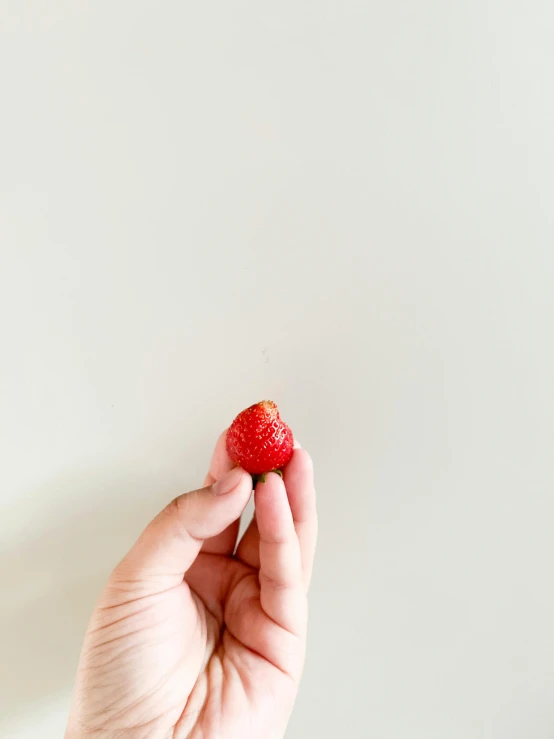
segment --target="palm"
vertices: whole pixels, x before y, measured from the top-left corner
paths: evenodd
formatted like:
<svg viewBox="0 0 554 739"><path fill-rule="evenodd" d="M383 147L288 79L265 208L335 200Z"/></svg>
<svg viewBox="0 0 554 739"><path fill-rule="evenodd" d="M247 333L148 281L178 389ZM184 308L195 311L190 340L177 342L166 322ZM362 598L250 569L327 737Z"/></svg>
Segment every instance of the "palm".
<svg viewBox="0 0 554 739"><path fill-rule="evenodd" d="M306 591L287 594L286 583L277 583L277 571L269 575L263 569L268 547L277 550L283 546L280 533L273 541L264 541L254 520L236 549L237 521L206 541L183 578L166 567L153 578L150 568L138 579L125 560L116 571L95 612L85 642L78 685L92 707L92 716L79 722L100 737L121 736L169 739L233 739L282 737L295 696L303 664L305 637L303 606ZM283 484L276 476L263 487L267 493ZM265 503L257 498L260 526ZM297 551L300 558L303 542L296 540ZM295 489L294 474L290 475L292 493ZM293 546L285 558L295 558ZM291 505L295 496L288 492ZM297 615L289 619L288 611ZM309 577L309 561L305 573Z"/></svg>
<svg viewBox="0 0 554 739"><path fill-rule="evenodd" d="M261 608L258 572L239 561L216 555L201 554L188 578L191 584L191 592L199 618L205 627L202 631L201 644L205 657L193 690L188 699L176 737L187 736L195 737L244 736L269 737L283 715L288 716L297 688L302 662L302 652L282 661L279 652L291 652L289 642L295 639L293 635L277 627ZM207 580L202 575L209 569L216 578ZM227 596L221 601L222 590ZM280 696L276 705L275 696ZM278 728L274 736L280 735Z"/></svg>

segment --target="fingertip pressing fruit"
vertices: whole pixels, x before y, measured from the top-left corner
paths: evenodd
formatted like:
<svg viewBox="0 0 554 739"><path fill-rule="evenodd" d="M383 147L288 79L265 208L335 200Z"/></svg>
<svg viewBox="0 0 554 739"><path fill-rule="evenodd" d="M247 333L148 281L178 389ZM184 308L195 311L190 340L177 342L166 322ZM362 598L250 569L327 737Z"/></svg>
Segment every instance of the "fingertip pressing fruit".
<svg viewBox="0 0 554 739"><path fill-rule="evenodd" d="M233 421L227 433L226 446L229 457L232 461L263 482L267 473L271 471L278 471L292 458L294 440L292 431L281 418L276 404L272 401L262 401L251 406L240 413Z"/></svg>

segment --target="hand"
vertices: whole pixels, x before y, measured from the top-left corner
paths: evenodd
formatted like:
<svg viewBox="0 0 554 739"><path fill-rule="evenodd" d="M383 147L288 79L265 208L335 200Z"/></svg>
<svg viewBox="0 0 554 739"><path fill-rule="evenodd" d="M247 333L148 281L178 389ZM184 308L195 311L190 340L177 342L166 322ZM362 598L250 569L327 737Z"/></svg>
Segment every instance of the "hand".
<svg viewBox="0 0 554 739"><path fill-rule="evenodd" d="M282 739L298 688L304 661L307 619L307 591L313 560L317 530L312 464L309 455L298 447L284 470L283 479L273 472L255 490L256 515L236 547L239 519L252 493L251 477L240 468L233 469L226 453L224 433L218 441L204 488L178 497L151 522L132 549L114 570L94 612L83 645L66 739L89 737L147 739Z"/></svg>

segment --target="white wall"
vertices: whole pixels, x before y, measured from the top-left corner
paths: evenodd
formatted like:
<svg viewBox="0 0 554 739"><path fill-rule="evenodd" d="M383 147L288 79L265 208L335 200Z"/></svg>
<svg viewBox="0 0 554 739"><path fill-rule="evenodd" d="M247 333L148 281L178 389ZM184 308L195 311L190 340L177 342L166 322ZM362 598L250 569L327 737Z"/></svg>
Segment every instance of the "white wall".
<svg viewBox="0 0 554 739"><path fill-rule="evenodd" d="M0 734L11 739L61 737L80 641L94 600L107 573L146 522L170 497L200 482L217 433L243 406L271 396L317 463L322 539L311 602L311 641L304 683L287 737L414 739L547 739L554 730L554 493L553 288L554 266L554 9L547 0L375 1L350 0L45 2L0 0L0 457L1 605Z"/></svg>

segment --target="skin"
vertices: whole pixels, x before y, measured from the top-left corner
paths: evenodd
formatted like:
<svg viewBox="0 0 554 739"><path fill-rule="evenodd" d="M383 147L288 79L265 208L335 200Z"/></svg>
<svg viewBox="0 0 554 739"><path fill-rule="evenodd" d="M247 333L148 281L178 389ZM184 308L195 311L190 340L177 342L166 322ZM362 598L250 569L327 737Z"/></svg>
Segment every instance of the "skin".
<svg viewBox="0 0 554 739"><path fill-rule="evenodd" d="M273 473L255 487L256 514L237 547L239 519L251 495L251 477L239 468L233 469L225 450L225 432L217 443L204 488L177 497L150 524L111 575L92 616L81 653L66 739L90 737L137 739L282 739L299 686L305 655L307 616L307 597L317 533L313 468L309 455L297 445L292 458L283 471L283 479Z"/></svg>

